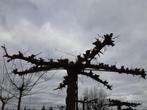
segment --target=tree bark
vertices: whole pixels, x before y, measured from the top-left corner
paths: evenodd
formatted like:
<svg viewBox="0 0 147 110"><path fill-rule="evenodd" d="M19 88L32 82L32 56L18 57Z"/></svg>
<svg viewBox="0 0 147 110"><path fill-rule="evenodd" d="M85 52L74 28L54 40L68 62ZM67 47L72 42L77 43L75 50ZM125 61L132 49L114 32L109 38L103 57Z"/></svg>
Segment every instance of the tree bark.
<svg viewBox="0 0 147 110"><path fill-rule="evenodd" d="M2 105L1 110L4 110L5 106L6 103L2 103Z"/></svg>
<svg viewBox="0 0 147 110"><path fill-rule="evenodd" d="M20 110L21 104L22 95L22 91L19 92L19 96L18 103L17 110Z"/></svg>
<svg viewBox="0 0 147 110"><path fill-rule="evenodd" d="M77 94L77 88L78 90L77 85L77 76L76 72L72 69L68 69L67 71L68 75L68 81L67 90L66 105L66 110L76 110L76 106Z"/></svg>

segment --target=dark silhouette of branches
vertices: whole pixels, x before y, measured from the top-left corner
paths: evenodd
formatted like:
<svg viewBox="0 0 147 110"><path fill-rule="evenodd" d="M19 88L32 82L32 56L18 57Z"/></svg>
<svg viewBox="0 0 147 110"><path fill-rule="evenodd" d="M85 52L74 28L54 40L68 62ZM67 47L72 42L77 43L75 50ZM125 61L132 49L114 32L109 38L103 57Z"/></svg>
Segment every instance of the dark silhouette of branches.
<svg viewBox="0 0 147 110"><path fill-rule="evenodd" d="M138 68L132 69L131 69L127 67L126 68L123 66L120 67L122 68L117 68L116 65L110 65L102 63L97 64L99 65L90 64L92 65L86 65L85 69L86 68L90 69L88 68L95 70L103 71L112 72L116 72L121 74L122 73L134 75L137 75L135 76L139 75L143 78L145 79L146 76L145 71L146 70Z"/></svg>
<svg viewBox="0 0 147 110"><path fill-rule="evenodd" d="M35 86L40 82L40 80L45 73L45 72L40 74L39 76L35 76L35 74L29 74L21 76L16 75L12 73L9 73L7 67L5 63L4 64L4 65L6 72L7 77L10 84L12 88L12 94L15 93L15 97L18 99L17 110L20 110L21 106L22 98L29 95L33 95L35 92L33 94L32 90L34 87ZM22 65L23 66L22 64L21 64L21 69L23 69Z"/></svg>
<svg viewBox="0 0 147 110"><path fill-rule="evenodd" d="M85 72L81 72L80 74L87 76L95 80L96 80L96 81L101 83L109 89L112 90L112 86L108 84L108 82L106 80L104 81L99 78L99 75L95 74L91 71L89 73Z"/></svg>
<svg viewBox="0 0 147 110"><path fill-rule="evenodd" d="M89 77L101 83L109 89L111 89L111 87L108 83L107 81L104 81L100 79L98 75L94 74L93 75L93 71L103 71L112 72L129 74L133 75L140 76L144 79L146 75L144 69L137 68L131 69L127 67L121 66L121 68L117 68L116 65L110 65L102 63L96 64L92 64L92 62L91 61L95 59L96 55L99 55L103 53L102 51L103 49L104 48L108 46L114 46L114 42L113 33L112 33L102 36L102 39L98 39L94 42L92 43L94 46L95 47L90 50L86 50L86 52L81 55L77 55L77 60L75 61L69 61L69 59L60 59L54 60L52 59L48 60L41 58L37 58L37 56L33 54L29 56L25 56L22 52L18 51L18 52L19 53L10 55L7 51L6 47L4 46L1 47L3 48L5 53L4 57L6 57L8 62L18 59L25 61L33 65L29 69L21 70L21 71L16 68L13 71L13 73L21 75L26 75L24 74L39 72L43 71L58 70L65 70L67 71L67 75L57 89L65 87L67 84L67 91L66 106L66 110L75 110L76 105L76 101L78 98L78 88L77 83L78 85L77 79L78 81L78 75L84 75ZM85 72L85 71L89 70L90 71L89 73Z"/></svg>
<svg viewBox="0 0 147 110"><path fill-rule="evenodd" d="M13 76L12 79L10 76L9 78L11 82L11 84L12 84L14 88L16 93L17 93L18 103L18 105L17 110L20 110L22 99L24 97L29 95L33 95L35 93L32 92L32 88L33 89L36 84L37 86L37 84L41 78L44 74L41 74L39 77L35 78L32 73L31 75L23 76L19 76L16 78L12 80Z"/></svg>
<svg viewBox="0 0 147 110"><path fill-rule="evenodd" d="M132 107L136 107L142 104L140 103L136 103L130 102L122 101L115 99L108 99L109 103L108 105L111 106L123 106Z"/></svg>
<svg viewBox="0 0 147 110"><path fill-rule="evenodd" d="M9 82L6 74L4 73L6 73L4 64L3 66L3 70L1 70L1 72L0 77L1 75L0 80L0 100L2 104L1 103L2 107L1 105L1 110L4 110L5 109L5 105L12 99L16 96L16 94L12 92L12 87Z"/></svg>
<svg viewBox="0 0 147 110"><path fill-rule="evenodd" d="M105 89L100 88L98 89L94 87L93 89L87 89L84 91L83 98L77 101L82 104L83 108L82 106L83 110L107 110L107 106L104 105L108 102L107 101L106 99L108 95L107 94L104 90Z"/></svg>

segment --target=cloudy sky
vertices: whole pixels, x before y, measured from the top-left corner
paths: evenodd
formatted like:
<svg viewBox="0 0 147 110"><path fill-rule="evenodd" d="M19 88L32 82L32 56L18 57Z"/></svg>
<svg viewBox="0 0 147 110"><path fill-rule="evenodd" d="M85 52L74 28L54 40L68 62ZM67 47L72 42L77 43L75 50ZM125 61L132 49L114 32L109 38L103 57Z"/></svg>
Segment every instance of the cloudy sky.
<svg viewBox="0 0 147 110"><path fill-rule="evenodd" d="M16 53L19 50L29 53L37 53L42 52L41 56L45 58L68 58L72 60L76 60L76 55L80 54L84 52L84 50L89 49L93 47L91 43L98 37L97 34L101 35L112 32L116 36L120 36L115 40L116 47L109 47L105 49L104 55L101 55L97 60L97 62L102 62L110 64L115 64L118 66L123 65L131 67L141 67L147 69L147 48L147 13L145 12L147 5L147 0L79 0L0 0L0 43L1 45L5 44L9 51ZM113 86L113 91L105 90L113 97L118 98L124 100L139 102L143 102L143 105L137 109L143 110L147 110L147 84L147 80L142 79L139 77L134 77L130 75L120 75L116 73L108 73L99 73L104 80L108 80ZM40 96L33 96L26 99L29 104L31 103L33 106L37 106L39 104L60 103L64 102L65 96L65 90L57 91L52 90L57 86L58 86L58 82L62 81L63 74L64 76L66 71L56 71L47 73L50 75L55 74L51 80L47 82L48 94L43 94ZM97 86L97 83L88 78L80 77L79 81L80 95L82 92L85 88L90 88L92 85ZM86 85L88 86L81 86Z"/></svg>

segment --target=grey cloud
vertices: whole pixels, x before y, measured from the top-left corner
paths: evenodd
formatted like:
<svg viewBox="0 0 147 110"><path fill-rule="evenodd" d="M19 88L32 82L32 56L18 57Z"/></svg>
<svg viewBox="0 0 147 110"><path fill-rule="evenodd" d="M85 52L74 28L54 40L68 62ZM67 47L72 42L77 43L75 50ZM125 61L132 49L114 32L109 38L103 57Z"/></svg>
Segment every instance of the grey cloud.
<svg viewBox="0 0 147 110"><path fill-rule="evenodd" d="M103 62L111 64L116 64L117 66L124 65L131 67L143 67L147 70L146 56L147 52L146 49L146 45L147 39L146 35L147 22L146 24L147 15L145 11L147 6L146 0L139 1L137 0L121 1L113 0L109 1L103 0L76 0L72 1L66 0L59 1L55 0L10 0L12 1L4 0L0 0L0 41L3 45L5 43L12 52L15 52L19 50L26 51L29 49L29 53L36 53L40 52L44 53L42 56L46 58L50 57L59 58L67 57L75 60L76 56L68 55L71 54L81 54L84 50L92 48L91 44L95 39L97 33L101 35L106 33L113 32L116 36L119 35L119 39L115 39L116 43L116 46L112 48L107 47L107 48L103 55L98 58L98 62ZM131 76L123 75L119 75L111 73L100 73L101 77L107 80L114 85L114 90L112 91L112 95L121 97L126 95L130 96L132 94L135 96L140 97L139 101L143 100L146 104L147 100L143 98L147 96L146 89L146 79L145 81L138 78L134 78ZM60 81L60 76L62 81L62 75L57 75L54 82L52 79L50 87L52 87L57 84L56 80ZM79 84L80 86L84 83L88 87L95 82L91 81L90 85L85 78L81 78L84 82ZM81 87L80 91L81 93L85 87ZM134 89L128 89L133 87ZM53 97L50 94L49 97ZM145 107L145 104L142 106ZM137 90L135 91L135 87Z"/></svg>
<svg viewBox="0 0 147 110"><path fill-rule="evenodd" d="M17 22L20 18L21 19L29 17L28 18L30 17L30 19L32 15L35 14L35 13L37 9L37 7L32 3L28 0L24 1L25 0L10 0L12 1L6 0L1 0L0 3L1 8L0 9L1 15L5 16L7 20L8 23L12 23L12 22L16 23L16 20Z"/></svg>

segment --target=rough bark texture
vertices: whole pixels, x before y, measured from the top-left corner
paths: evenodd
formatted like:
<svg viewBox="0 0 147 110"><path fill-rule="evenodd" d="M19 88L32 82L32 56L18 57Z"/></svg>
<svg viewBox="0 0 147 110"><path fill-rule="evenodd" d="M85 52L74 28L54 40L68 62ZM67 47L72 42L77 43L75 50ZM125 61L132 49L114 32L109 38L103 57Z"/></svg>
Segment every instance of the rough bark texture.
<svg viewBox="0 0 147 110"><path fill-rule="evenodd" d="M77 74L71 69L69 69L67 70L68 74L68 81L67 92L66 103L67 107L66 105L66 110L76 110L76 105L77 95L76 90L77 92L77 85L76 87L77 83Z"/></svg>

